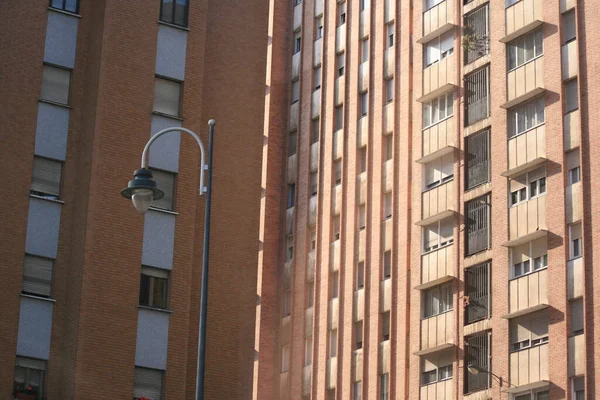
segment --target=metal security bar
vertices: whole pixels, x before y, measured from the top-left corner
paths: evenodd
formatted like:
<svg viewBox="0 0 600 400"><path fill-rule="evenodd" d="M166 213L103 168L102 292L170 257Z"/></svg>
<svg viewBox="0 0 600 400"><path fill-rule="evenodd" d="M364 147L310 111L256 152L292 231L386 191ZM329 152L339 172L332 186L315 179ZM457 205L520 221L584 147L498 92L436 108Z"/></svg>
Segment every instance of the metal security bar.
<svg viewBox="0 0 600 400"><path fill-rule="evenodd" d="M490 289L490 275L491 262L487 262L467 269L465 271L465 292L464 296L465 316L465 325L490 317L491 304Z"/></svg>
<svg viewBox="0 0 600 400"><path fill-rule="evenodd" d="M466 256L474 254L489 248L491 244L491 229L490 222L491 198L489 194L465 203L465 215L466 219L465 240L465 246Z"/></svg>
<svg viewBox="0 0 600 400"><path fill-rule="evenodd" d="M490 130L485 130L470 136L466 138L466 150L465 189L468 190L487 182L490 180Z"/></svg>
<svg viewBox="0 0 600 400"><path fill-rule="evenodd" d="M465 338L465 366L473 365L484 371L490 371L490 350L491 332L488 331ZM465 385L464 390L465 394L485 389L491 387L491 381L492 375L489 373L472 374L465 370Z"/></svg>
<svg viewBox="0 0 600 400"><path fill-rule="evenodd" d="M489 77L489 65L465 76L465 88L466 92L465 111L465 126L468 126L476 122L486 118L490 115Z"/></svg>
<svg viewBox="0 0 600 400"><path fill-rule="evenodd" d="M489 37L489 6L488 4L475 10L466 15L464 19L463 46L465 49L465 64L468 64L489 53L490 44Z"/></svg>

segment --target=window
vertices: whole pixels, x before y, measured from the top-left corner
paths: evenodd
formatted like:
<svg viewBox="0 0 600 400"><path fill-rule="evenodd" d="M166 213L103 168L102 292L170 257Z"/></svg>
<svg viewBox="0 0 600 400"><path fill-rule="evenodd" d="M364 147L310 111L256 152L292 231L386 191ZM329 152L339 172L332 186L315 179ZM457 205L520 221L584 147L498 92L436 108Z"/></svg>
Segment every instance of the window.
<svg viewBox="0 0 600 400"><path fill-rule="evenodd" d="M319 67L314 68L314 89L317 90L321 88L322 78L322 70L321 66L317 66Z"/></svg>
<svg viewBox="0 0 600 400"><path fill-rule="evenodd" d="M300 89L299 84L299 80L294 80L296 81L292 81L291 90L291 103L293 104L299 101L299 93Z"/></svg>
<svg viewBox="0 0 600 400"><path fill-rule="evenodd" d="M584 376L579 376L581 377L577 377L573 378L572 387L573 385L573 399L576 400L585 400L585 385Z"/></svg>
<svg viewBox="0 0 600 400"><path fill-rule="evenodd" d="M454 93L450 92L423 104L423 129L438 123L443 120L452 116L453 114L453 109Z"/></svg>
<svg viewBox="0 0 600 400"><path fill-rule="evenodd" d="M316 240L317 242L316 235L316 230L313 228L310 233L310 247L313 252L316 248Z"/></svg>
<svg viewBox="0 0 600 400"><path fill-rule="evenodd" d="M543 312L541 313L531 314L516 318L510 322L510 335L511 351L517 351L544 344L548 342L548 314Z"/></svg>
<svg viewBox="0 0 600 400"><path fill-rule="evenodd" d="M386 373L379 376L379 400L389 400L389 373Z"/></svg>
<svg viewBox="0 0 600 400"><path fill-rule="evenodd" d="M366 172L367 168L367 149L366 147L362 147L358 149L359 167L359 173L363 173Z"/></svg>
<svg viewBox="0 0 600 400"><path fill-rule="evenodd" d="M334 240L339 240L340 238L340 216L338 215L333 217L333 228Z"/></svg>
<svg viewBox="0 0 600 400"><path fill-rule="evenodd" d="M424 8L424 12L425 11L431 8L444 1L445 0L425 0Z"/></svg>
<svg viewBox="0 0 600 400"><path fill-rule="evenodd" d="M545 122L544 110L545 102L543 97L540 97L524 104L516 107L508 111L508 138L510 139L542 124Z"/></svg>
<svg viewBox="0 0 600 400"><path fill-rule="evenodd" d="M189 8L188 0L161 0L160 21L186 27L188 26L188 6Z"/></svg>
<svg viewBox="0 0 600 400"><path fill-rule="evenodd" d="M436 357L428 357L422 359L421 376L421 385L427 385L446 380L452 379L453 375L452 357L450 353L446 352L442 352Z"/></svg>
<svg viewBox="0 0 600 400"><path fill-rule="evenodd" d="M565 102L564 100L565 108L565 114L573 111L578 109L578 87L577 78L576 78L569 81L564 84L565 88L564 90L565 94Z"/></svg>
<svg viewBox="0 0 600 400"><path fill-rule="evenodd" d="M490 362L491 352L490 354L491 333L488 331L465 338L465 366L474 365L488 372L491 367ZM484 373L476 374L472 374L465 370L465 381L464 394L486 389L491 387L491 374Z"/></svg>
<svg viewBox="0 0 600 400"><path fill-rule="evenodd" d="M30 190L30 194L54 200L59 199L60 195L62 172L62 163L60 162L37 156L34 157L31 186Z"/></svg>
<svg viewBox="0 0 600 400"><path fill-rule="evenodd" d="M49 298L51 296L51 292L53 269L53 260L47 258L26 254L24 258L24 264L22 288L22 293Z"/></svg>
<svg viewBox="0 0 600 400"><path fill-rule="evenodd" d="M531 391L527 392L527 393L515 395L512 400L549 400L549 392L548 390L544 390L542 391L536 391L538 392Z"/></svg>
<svg viewBox="0 0 600 400"><path fill-rule="evenodd" d="M425 58L425 68L453 54L454 46L454 32L455 31L451 30L437 37L429 42L425 46L424 52Z"/></svg>
<svg viewBox="0 0 600 400"><path fill-rule="evenodd" d="M164 309L168 309L168 287L169 271L162 269L142 266L140 284L139 305L155 308Z"/></svg>
<svg viewBox="0 0 600 400"><path fill-rule="evenodd" d="M425 177L424 182L424 191L428 190L443 184L453 179L454 158L454 154L448 154L425 165L424 170Z"/></svg>
<svg viewBox="0 0 600 400"><path fill-rule="evenodd" d="M46 361L35 359L16 356L16 361L13 386L13 398L18 399L44 400L44 382L46 365Z"/></svg>
<svg viewBox="0 0 600 400"><path fill-rule="evenodd" d="M316 25L315 23L316 28L316 32L315 34L316 40L321 39L323 35L323 18L324 17L320 16L316 19Z"/></svg>
<svg viewBox="0 0 600 400"><path fill-rule="evenodd" d="M343 129L343 107L338 105L335 109L335 130L337 131Z"/></svg>
<svg viewBox="0 0 600 400"><path fill-rule="evenodd" d="M338 333L337 328L333 330L329 331L329 357L332 358L337 356L337 339Z"/></svg>
<svg viewBox="0 0 600 400"><path fill-rule="evenodd" d="M521 36L507 44L508 66L509 71L517 68L538 57L543 55L543 31L540 29Z"/></svg>
<svg viewBox="0 0 600 400"><path fill-rule="evenodd" d="M577 150L567 153L566 157L567 173L567 184L572 185L579 182L581 179L581 175L579 157L579 152L580 151Z"/></svg>
<svg viewBox="0 0 600 400"><path fill-rule="evenodd" d="M360 11L371 8L370 7L370 0L360 0Z"/></svg>
<svg viewBox="0 0 600 400"><path fill-rule="evenodd" d="M569 226L570 250L570 259L574 259L578 258L582 256L582 230L581 223L577 223Z"/></svg>
<svg viewBox="0 0 600 400"><path fill-rule="evenodd" d="M294 132L292 132L288 133L288 156L290 156L296 154L297 148L297 135L295 130Z"/></svg>
<svg viewBox="0 0 600 400"><path fill-rule="evenodd" d="M370 39L366 38L361 41L361 62L363 63L368 61L369 55L369 40Z"/></svg>
<svg viewBox="0 0 600 400"><path fill-rule="evenodd" d="M382 331L382 341L385 341L390 339L390 312L388 311L384 313L383 313L381 317Z"/></svg>
<svg viewBox="0 0 600 400"><path fill-rule="evenodd" d="M312 120L311 137L311 144L317 143L319 141L320 127L320 119L317 118Z"/></svg>
<svg viewBox="0 0 600 400"><path fill-rule="evenodd" d="M335 160L334 163L334 175L335 185L340 185L342 182L342 161L340 160Z"/></svg>
<svg viewBox="0 0 600 400"><path fill-rule="evenodd" d="M51 0L50 3L50 7L53 8L57 9L78 14L79 8L79 1L77 0Z"/></svg>
<svg viewBox="0 0 600 400"><path fill-rule="evenodd" d="M509 203L511 207L532 199L546 193L546 171L544 166L533 171L528 172L514 179L510 180L509 186L510 188L510 196Z"/></svg>
<svg viewBox="0 0 600 400"><path fill-rule="evenodd" d="M392 159L393 157L393 135L389 134L391 135L388 135L384 136L384 161L388 161Z"/></svg>
<svg viewBox="0 0 600 400"><path fill-rule="evenodd" d="M134 384L134 395L133 393L134 400L139 400L142 398L147 398L153 400L162 400L162 395L163 377L164 371L157 370L138 367L135 367Z"/></svg>
<svg viewBox="0 0 600 400"><path fill-rule="evenodd" d="M154 101L153 112L176 117L181 117L181 108L180 104L181 96L181 82L156 77L155 81L154 96Z"/></svg>
<svg viewBox="0 0 600 400"><path fill-rule="evenodd" d="M490 44L489 39L489 5L485 5L475 10L466 15L464 19L463 46L465 49L465 64L468 64L489 53Z"/></svg>
<svg viewBox="0 0 600 400"><path fill-rule="evenodd" d="M310 190L311 196L316 196L318 193L318 173L316 172L311 172L310 175Z"/></svg>
<svg viewBox="0 0 600 400"><path fill-rule="evenodd" d="M465 172L465 178L466 190L472 189L480 185L490 181L490 130L486 130L467 137L465 141L466 141L465 161L466 165Z"/></svg>
<svg viewBox="0 0 600 400"><path fill-rule="evenodd" d="M383 280L391 278L392 260L391 252L390 250L383 252Z"/></svg>
<svg viewBox="0 0 600 400"><path fill-rule="evenodd" d="M339 273L340 272L336 271L331 274L331 295L332 299L334 298L338 298L339 296Z"/></svg>
<svg viewBox="0 0 600 400"><path fill-rule="evenodd" d="M304 365L307 366L312 364L312 347L313 349L312 337L309 337L305 339L305 343L304 350L305 348L304 355Z"/></svg>
<svg viewBox="0 0 600 400"><path fill-rule="evenodd" d="M289 345L283 345L281 349L281 372L284 373L288 371L289 367L289 351L290 353Z"/></svg>
<svg viewBox="0 0 600 400"><path fill-rule="evenodd" d="M361 116L366 116L368 112L368 92L362 92L364 93L360 93L360 104Z"/></svg>
<svg viewBox="0 0 600 400"><path fill-rule="evenodd" d="M313 307L314 303L314 281L311 281L307 283L307 308Z"/></svg>
<svg viewBox="0 0 600 400"><path fill-rule="evenodd" d="M153 169L151 168L153 178L155 179L158 188L164 192L164 197L160 199L152 201L152 207L155 208L165 210L174 210L175 179L176 175L174 173Z"/></svg>
<svg viewBox="0 0 600 400"><path fill-rule="evenodd" d="M358 382L353 382L352 395L352 400L362 400L362 381L356 381Z"/></svg>
<svg viewBox="0 0 600 400"><path fill-rule="evenodd" d="M354 323L355 337L355 341L356 349L362 349L363 345L363 320L361 320Z"/></svg>
<svg viewBox="0 0 600 400"><path fill-rule="evenodd" d="M365 264L364 261L360 261L357 265L356 290L361 289L364 287L365 268Z"/></svg>
<svg viewBox="0 0 600 400"><path fill-rule="evenodd" d="M387 43L387 47L389 48L394 46L394 33L395 27L394 23L392 23L387 25L387 36L388 40Z"/></svg>
<svg viewBox="0 0 600 400"><path fill-rule="evenodd" d="M388 78L385 82L386 92L386 100L388 103L393 101L394 97L394 79L393 77L389 79Z"/></svg>
<svg viewBox="0 0 600 400"><path fill-rule="evenodd" d="M302 0L294 0L294 6L298 5L302 3Z"/></svg>
<svg viewBox="0 0 600 400"><path fill-rule="evenodd" d="M505 0L505 7L507 8L521 1L522 0Z"/></svg>
<svg viewBox="0 0 600 400"><path fill-rule="evenodd" d="M563 45L575 40L576 38L576 25L575 10L574 8L569 11L563 14L562 15L562 35Z"/></svg>
<svg viewBox="0 0 600 400"><path fill-rule="evenodd" d="M345 54L343 53L336 55L336 60L338 75L338 77L340 77L344 75L345 58Z"/></svg>
<svg viewBox="0 0 600 400"><path fill-rule="evenodd" d="M422 301L423 319L429 318L449 311L453 309L453 291L451 283L446 283L424 291L422 296Z"/></svg>
<svg viewBox="0 0 600 400"><path fill-rule="evenodd" d="M468 126L476 122L484 119L490 116L490 105L489 82L489 65L465 76L464 82L465 84L465 126Z"/></svg>
<svg viewBox="0 0 600 400"><path fill-rule="evenodd" d="M44 64L42 72L42 80L40 98L44 100L59 104L68 105L70 96L70 90L71 70Z"/></svg>
<svg viewBox="0 0 600 400"><path fill-rule="evenodd" d="M386 192L388 193L384 193L383 206L383 219L386 220L391 218L392 216L393 201L392 196L392 192Z"/></svg>
<svg viewBox="0 0 600 400"><path fill-rule="evenodd" d="M580 335L584 333L584 320L583 315L584 317L583 306L583 299L579 298L570 302L571 330L571 335L575 336L576 335Z"/></svg>
<svg viewBox="0 0 600 400"><path fill-rule="evenodd" d="M346 23L346 2L340 2L342 3L338 3L338 14L337 25L340 26Z"/></svg>
<svg viewBox="0 0 600 400"><path fill-rule="evenodd" d="M426 253L451 244L453 243L453 224L452 218L448 218L423 228L423 252Z"/></svg>
<svg viewBox="0 0 600 400"><path fill-rule="evenodd" d="M288 184L288 188L287 193L288 193L287 202L287 208L289 208L294 207L295 203L295 184Z"/></svg>
<svg viewBox="0 0 600 400"><path fill-rule="evenodd" d="M292 298L291 291L292 290L288 289L283 291L283 315L281 316L285 317L289 316L291 313L291 304Z"/></svg>
<svg viewBox="0 0 600 400"><path fill-rule="evenodd" d="M533 273L548 267L547 244L546 238L541 238L518 246L511 249L511 256L512 272L509 274L511 279L517 278L527 274Z"/></svg>
<svg viewBox="0 0 600 400"><path fill-rule="evenodd" d="M286 261L291 261L293 258L294 251L293 240L293 236L291 236L286 238Z"/></svg>
<svg viewBox="0 0 600 400"><path fill-rule="evenodd" d="M491 276L490 272L491 266L491 262L488 262L465 269L465 291L463 299L463 305L465 309L465 325L490 317L491 309L491 301L490 290L491 284L490 280Z"/></svg>
<svg viewBox="0 0 600 400"><path fill-rule="evenodd" d="M363 231L366 227L366 206L363 204L358 206L358 222L359 230Z"/></svg>
<svg viewBox="0 0 600 400"><path fill-rule="evenodd" d="M294 46L293 53L295 54L301 51L301 33L300 31L296 31L295 33L294 31Z"/></svg>
<svg viewBox="0 0 600 400"><path fill-rule="evenodd" d="M465 246L466 256L472 255L491 247L491 227L490 223L491 205L491 196L488 194L465 203L465 232L466 236L465 241Z"/></svg>

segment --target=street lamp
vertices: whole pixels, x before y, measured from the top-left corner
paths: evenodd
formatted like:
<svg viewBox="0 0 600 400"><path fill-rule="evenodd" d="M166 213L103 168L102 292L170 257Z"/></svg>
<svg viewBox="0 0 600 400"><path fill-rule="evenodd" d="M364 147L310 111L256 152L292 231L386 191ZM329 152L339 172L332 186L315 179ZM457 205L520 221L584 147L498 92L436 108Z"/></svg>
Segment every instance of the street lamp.
<svg viewBox="0 0 600 400"><path fill-rule="evenodd" d="M134 172L134 179L128 182L128 187L121 191L122 196L131 200L136 210L143 213L147 211L154 200L162 199L164 192L158 188L148 167L148 152L152 143L161 136L167 133L176 131L187 133L197 141L201 151L199 195L206 194L203 251L203 256L199 332L196 389L196 400L203 400L204 386L206 333L208 283L210 228L213 144L215 121L211 118L208 122L209 128L209 139L208 160L205 164L205 150L202 140L192 131L182 127L174 127L163 129L152 136L145 146L142 153L141 168ZM204 174L206 170L207 176L206 187L204 183Z"/></svg>
<svg viewBox="0 0 600 400"><path fill-rule="evenodd" d="M480 373L485 373L497 379L498 379L499 385L502 386L504 381L503 378L497 375L490 371L473 364L471 364L467 366L467 368L468 372L473 375L477 375ZM515 386L509 383L510 386Z"/></svg>

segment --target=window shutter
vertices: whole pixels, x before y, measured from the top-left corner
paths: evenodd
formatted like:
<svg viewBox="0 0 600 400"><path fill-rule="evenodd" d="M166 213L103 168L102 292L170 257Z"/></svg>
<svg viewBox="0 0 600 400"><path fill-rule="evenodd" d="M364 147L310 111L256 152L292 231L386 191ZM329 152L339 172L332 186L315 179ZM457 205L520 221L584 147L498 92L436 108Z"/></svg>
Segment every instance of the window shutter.
<svg viewBox="0 0 600 400"><path fill-rule="evenodd" d="M531 319L531 338L534 339L547 336L548 334L548 327L549 323L547 314L542 314L544 315L539 315Z"/></svg>
<svg viewBox="0 0 600 400"><path fill-rule="evenodd" d="M31 190L34 194L47 195L59 197L62 167L62 163L57 161L47 159L39 157L34 157L33 171L32 176Z"/></svg>
<svg viewBox="0 0 600 400"><path fill-rule="evenodd" d="M28 293L48 297L50 296L52 279L53 261L45 258L29 255L25 255L24 265L23 282L22 291Z"/></svg>
<svg viewBox="0 0 600 400"><path fill-rule="evenodd" d="M568 113L578 108L578 90L577 79L572 79L565 84L565 113Z"/></svg>
<svg viewBox="0 0 600 400"><path fill-rule="evenodd" d="M571 41L576 38L576 30L575 13L574 9L564 14L563 15L563 44Z"/></svg>
<svg viewBox="0 0 600 400"><path fill-rule="evenodd" d="M581 298L571 302L571 333L577 333L582 332L584 328L583 315L583 301Z"/></svg>
<svg viewBox="0 0 600 400"><path fill-rule="evenodd" d="M161 400L162 396L162 387L163 371L149 369L136 367L135 369L134 386L134 397L146 397L152 400Z"/></svg>
<svg viewBox="0 0 600 400"><path fill-rule="evenodd" d="M62 104L68 104L69 100L70 76L72 71L47 65L43 66L41 91L40 95L41 99Z"/></svg>
<svg viewBox="0 0 600 400"><path fill-rule="evenodd" d="M44 371L45 370L46 362L43 360L34 359L16 356L16 366L20 367L25 368Z"/></svg>
<svg viewBox="0 0 600 400"><path fill-rule="evenodd" d="M579 152L580 151L577 150L567 153L566 160L566 169L569 170L573 169L579 166L580 166L579 157Z"/></svg>
<svg viewBox="0 0 600 400"><path fill-rule="evenodd" d="M163 171L156 170L152 170L152 174L157 183L157 187L164 192L164 198L154 201L152 205L153 207L162 209L167 210L173 210L174 191L175 181L175 174Z"/></svg>
<svg viewBox="0 0 600 400"><path fill-rule="evenodd" d="M153 111L168 115L179 117L180 115L180 107L181 83L156 77L155 81L154 102L154 107Z"/></svg>
<svg viewBox="0 0 600 400"><path fill-rule="evenodd" d="M169 273L169 271L164 269L158 268L154 268L150 267L142 266L142 274L144 275L151 276L157 278L164 279L168 279Z"/></svg>

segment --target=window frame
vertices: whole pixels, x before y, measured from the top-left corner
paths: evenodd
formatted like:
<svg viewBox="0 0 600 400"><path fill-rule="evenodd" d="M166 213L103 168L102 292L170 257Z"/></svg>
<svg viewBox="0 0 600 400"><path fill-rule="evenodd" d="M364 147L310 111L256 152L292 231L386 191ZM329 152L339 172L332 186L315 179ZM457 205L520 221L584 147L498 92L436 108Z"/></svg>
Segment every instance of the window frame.
<svg viewBox="0 0 600 400"><path fill-rule="evenodd" d="M454 116L454 91L449 91L427 102L423 103L422 118L422 130L428 129ZM444 117L439 118L442 110L440 107L442 97L445 104L444 109ZM426 112L429 116L426 124ZM437 114L437 119L433 117Z"/></svg>
<svg viewBox="0 0 600 400"><path fill-rule="evenodd" d="M169 118L182 119L183 113L183 101L184 85L184 81L179 80L165 76L157 74L155 74L154 89L153 96L152 113L158 115L169 117ZM166 81L177 83L179 86L179 96L177 100L178 108L177 115L170 114L160 111L155 111L156 97L156 84L157 80L161 80Z"/></svg>
<svg viewBox="0 0 600 400"><path fill-rule="evenodd" d="M71 68L60 65L47 62L43 62L42 69L42 77L40 92L39 101L55 105L64 107L71 108L72 82L72 77L73 69ZM55 69L65 71L67 71L69 74L68 86L66 95L67 99L65 103L42 97L42 90L44 82L44 71L46 68Z"/></svg>
<svg viewBox="0 0 600 400"><path fill-rule="evenodd" d="M440 382L453 379L454 375L453 363L443 365L438 366L434 369L425 371L420 371L420 383L419 381L420 386L426 386L434 384ZM425 374L430 374L434 373L435 377L433 380L425 382L424 378ZM450 375L443 378L440 378L441 375L440 370L450 371Z"/></svg>
<svg viewBox="0 0 600 400"><path fill-rule="evenodd" d="M545 124L546 121L545 116L545 100L543 96L539 96L524 103L509 109L507 113L507 137L509 141L527 133ZM526 126L527 122L528 107L535 103L533 114L534 122L532 126L526 127L521 131L519 131L519 120L523 118L523 122ZM541 114L539 107L541 103L542 109ZM540 114L542 119L537 119Z"/></svg>
<svg viewBox="0 0 600 400"><path fill-rule="evenodd" d="M23 263L23 271L21 289L21 293L26 295L49 299L53 299L53 281L55 270L54 272L54 267L55 259L28 253L25 253ZM23 282L25 282L25 271L26 259L29 257L41 259L51 262L50 280L49 282L48 295L37 293L32 292L24 290L23 286Z"/></svg>
<svg viewBox="0 0 600 400"><path fill-rule="evenodd" d="M435 286L423 291L421 297L421 320L424 320L436 317L445 313L453 311L454 303L454 289L452 286L452 282L447 282ZM437 299L437 311L435 311L434 303L434 299Z"/></svg>
<svg viewBox="0 0 600 400"><path fill-rule="evenodd" d="M547 183L547 172L546 168L542 167L527 172L510 180L512 181L525 176L524 187L520 188L517 190L511 191L509 183L508 190L509 190L508 199L509 209L520 205L531 200L533 200L546 195L548 190ZM544 175L534 180L530 180L530 175L544 168ZM534 183L537 191L536 194L532 195ZM513 197L516 193L518 197L518 201L514 202Z"/></svg>
<svg viewBox="0 0 600 400"><path fill-rule="evenodd" d="M67 0L57 0L63 3L61 7L53 6L53 4L54 0L49 0L49 8L77 15L79 15L79 10L80 2L79 0L75 0L76 4L75 11L67 10L66 7Z"/></svg>
<svg viewBox="0 0 600 400"><path fill-rule="evenodd" d="M455 45L456 37L453 30L448 30L424 44L423 49L423 70L453 55ZM437 58L429 60L428 61L430 48L437 51ZM445 49L443 46L447 43L446 40L451 37L451 47Z"/></svg>
<svg viewBox="0 0 600 400"><path fill-rule="evenodd" d="M506 44L506 63L507 74L536 60L544 55L544 45L543 28L537 28L518 37ZM529 49L526 47L528 38L533 37L533 48ZM523 51L523 58L521 63L519 63L519 51ZM533 54L532 58L527 59L527 53L530 50ZM512 62L510 61L514 61L514 67Z"/></svg>
<svg viewBox="0 0 600 400"><path fill-rule="evenodd" d="M157 187L163 191L163 193L167 194L164 188L164 184L162 188L159 185L160 182L155 178L155 173L158 172L158 175L163 174L172 177L171 207L169 208L157 207L155 201L153 201L150 207L151 210L162 211L166 211L175 212L176 207L176 193L177 189L178 173L153 167L148 168L153 174L153 179L157 182Z"/></svg>
<svg viewBox="0 0 600 400"><path fill-rule="evenodd" d="M548 268L549 261L548 254L548 247L546 241L546 252L543 254L533 258L534 250L534 243L538 240L534 240L527 243L528 245L527 259L517 263L513 263L513 254L514 248L510 253L510 260L509 281L515 280L520 278L534 274ZM536 263L537 259L541 261L541 267L536 267ZM517 265L521 269L521 273L517 274ZM524 266L527 265L528 270L525 273Z"/></svg>
<svg viewBox="0 0 600 400"><path fill-rule="evenodd" d="M508 336L510 345L509 350L509 354L526 350L536 347L541 346L549 342L549 334L548 329L545 335L536 337L537 338L533 339L534 333L532 329L527 330L529 338L519 341L514 341L514 338L512 336L512 326L509 326L509 334ZM535 314L535 316L528 319L530 323L534 321L539 318L540 314ZM518 322L513 320L511 323L516 323ZM549 324L548 320L545 321Z"/></svg>
<svg viewBox="0 0 600 400"><path fill-rule="evenodd" d="M452 218L446 218L431 224L423 227L422 240L422 251L421 255L425 255L439 250L446 247L453 245L454 241L454 226ZM426 239L425 230L429 229L433 225L437 225L437 229L435 232L438 239L437 244L428 248L425 247L426 243ZM441 235L442 229L442 223L449 223L452 227L452 235L448 240L442 241Z"/></svg>
<svg viewBox="0 0 600 400"><path fill-rule="evenodd" d="M135 365L134 370L134 394L136 389L135 382L135 370L149 370L158 372L161 376L160 389L160 398L158 399L152 399L155 400L162 400L164 399L165 381L165 371L163 370L156 369L143 367ZM141 398L133 396L133 400L138 400Z"/></svg>
<svg viewBox="0 0 600 400"><path fill-rule="evenodd" d="M175 11L177 3L177 0L173 0L172 8L171 13L172 11L172 21L167 21L163 16L163 5L165 4L165 0L161 0L160 5L159 17L159 21L165 23L184 28L188 28L189 22L189 0L185 0L186 2L184 6L184 23L180 24L175 22Z"/></svg>
<svg viewBox="0 0 600 400"><path fill-rule="evenodd" d="M454 166L455 162L453 154L448 154L430 162L424 165L423 172L424 175L423 180L423 185L422 193L432 190L449 182L454 180ZM435 175L435 171L439 171L440 178L438 180L434 180L428 183L427 177L431 170L433 168L433 175ZM446 173L450 171L453 173ZM451 162L447 161L451 160Z"/></svg>
<svg viewBox="0 0 600 400"><path fill-rule="evenodd" d="M29 192L30 196L34 196L40 198L53 201L61 201L64 181L64 166L65 162L60 160L55 159L34 154L32 166L32 173L30 187ZM33 174L35 170L35 162L36 158L45 160L60 164L60 174L58 188L58 195L51 194L33 190L31 186L33 183Z"/></svg>
<svg viewBox="0 0 600 400"><path fill-rule="evenodd" d="M41 383L39 386L39 393L36 394L36 400L41 400L46 399L45 393L47 363L47 361L30 357L26 357L17 355L14 366L13 371L13 380L12 391L13 395L22 392L17 392L15 387L17 383L16 381L17 369L19 368L24 370L24 380L23 384L31 381L31 371L38 371L40 374L40 379ZM30 366L26 366L22 364L27 364L28 360L31 360L30 363L41 362L45 363L43 369L34 368ZM32 385L30 383L26 386Z"/></svg>
<svg viewBox="0 0 600 400"><path fill-rule="evenodd" d="M159 310L170 310L170 271L165 269L142 265L140 273L140 280L139 297L138 306ZM165 280L162 293L162 299L164 307L154 305L154 296L155 280L158 279ZM149 278L147 298L145 299L148 304L142 304L142 275ZM158 271L166 274L167 278L161 278L147 273L153 270Z"/></svg>

